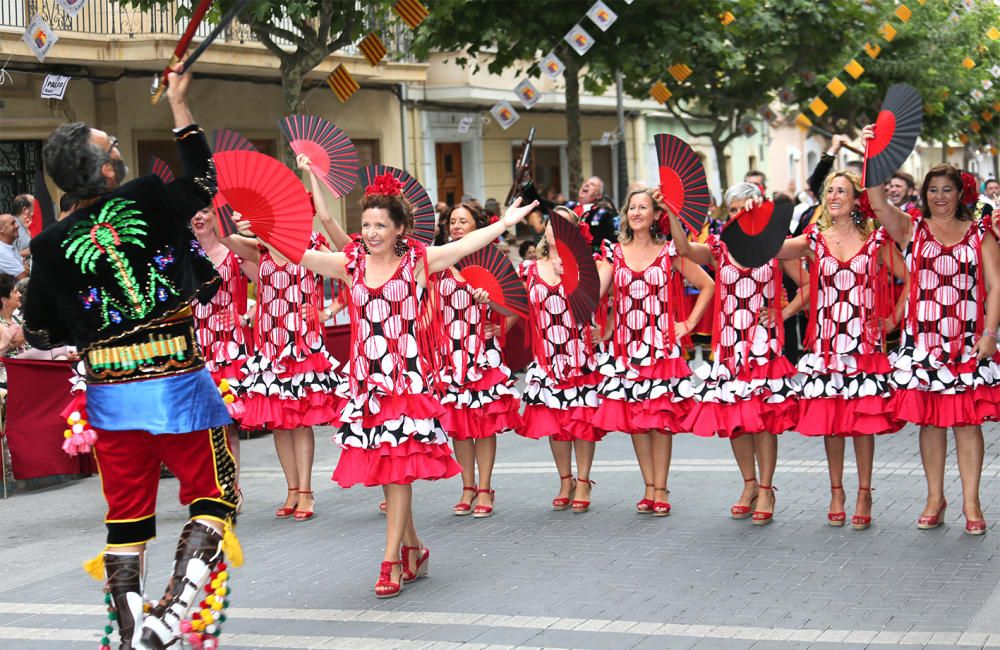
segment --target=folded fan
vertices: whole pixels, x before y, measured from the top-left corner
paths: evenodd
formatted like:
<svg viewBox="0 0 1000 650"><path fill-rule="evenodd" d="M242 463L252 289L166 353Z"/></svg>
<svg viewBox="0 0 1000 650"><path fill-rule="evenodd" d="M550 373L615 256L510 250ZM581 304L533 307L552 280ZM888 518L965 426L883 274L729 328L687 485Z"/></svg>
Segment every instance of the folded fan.
<svg viewBox="0 0 1000 650"><path fill-rule="evenodd" d="M220 199L250 223L254 233L273 246L290 261L298 263L309 244L314 214L309 196L294 172L275 159L257 152L245 151L228 151L215 154L219 195L215 201L217 211L221 210Z"/></svg>
<svg viewBox="0 0 1000 650"><path fill-rule="evenodd" d="M304 154L309 158L312 169L337 198L345 196L352 190L357 180L358 170L360 166L357 151L353 143L339 127L319 117L312 115L289 115L278 122L279 128L285 137L291 149L297 154Z"/></svg>
<svg viewBox="0 0 1000 650"><path fill-rule="evenodd" d="M515 314L528 319L528 297L523 283L517 274L509 258L494 245L490 245L465 257L457 263L456 267L464 279L474 288L486 290L495 309L505 316Z"/></svg>
<svg viewBox="0 0 1000 650"><path fill-rule="evenodd" d="M593 248L584 238L577 226L564 218L557 216L551 219L556 243L556 250L563 268L561 282L574 317L579 324L589 324L591 318L596 311L600 295L600 282L593 256Z"/></svg>
<svg viewBox="0 0 1000 650"><path fill-rule="evenodd" d="M923 104L920 94L912 87L906 84L895 84L889 88L875 123L874 139L867 141L864 170L862 179L864 187L872 187L883 184L895 173L913 150L922 128Z"/></svg>
<svg viewBox="0 0 1000 650"><path fill-rule="evenodd" d="M361 169L358 176L361 183L365 186L370 185L375 177L388 173L401 182L403 186L402 193L411 206L414 222L412 237L426 245L431 245L433 241L436 223L434 207L427 192L418 181L403 170L391 166L375 165L369 165Z"/></svg>
<svg viewBox="0 0 1000 650"><path fill-rule="evenodd" d="M704 167L694 150L685 142L675 136L667 134L656 134L654 140L659 166L660 188L665 202L678 217L690 233L699 233L708 212L710 200ZM667 228L660 228L664 232L669 232L669 223Z"/></svg>
<svg viewBox="0 0 1000 650"><path fill-rule="evenodd" d="M153 156L150 161L151 172L161 178L161 179L165 184L169 184L175 180L175 176L167 163L159 157Z"/></svg>

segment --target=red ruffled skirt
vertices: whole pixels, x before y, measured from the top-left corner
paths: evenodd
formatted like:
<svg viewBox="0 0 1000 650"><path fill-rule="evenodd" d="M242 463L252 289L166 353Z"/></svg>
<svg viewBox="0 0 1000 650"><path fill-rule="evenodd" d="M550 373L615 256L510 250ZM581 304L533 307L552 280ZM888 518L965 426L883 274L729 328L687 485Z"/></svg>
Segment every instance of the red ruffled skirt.
<svg viewBox="0 0 1000 650"><path fill-rule="evenodd" d="M550 408L542 405L527 405L522 416L523 424L515 430L520 435L534 439L549 437L553 440L564 442L579 440L594 442L600 441L606 434L594 425L594 420L598 407L580 406L563 409Z"/></svg>
<svg viewBox="0 0 1000 650"><path fill-rule="evenodd" d="M798 409L796 400L791 399L770 403L761 395L755 395L749 398L732 403L706 402L696 402L684 422L684 430L706 437L716 436L730 438L746 434L767 433L778 434L794 428L797 422Z"/></svg>
<svg viewBox="0 0 1000 650"><path fill-rule="evenodd" d="M320 391L308 391L304 398L290 400L271 395L270 396L251 393L243 396L244 412L241 419L242 426L249 429L260 428L287 430L299 427L325 425L338 421L346 400L330 392Z"/></svg>
<svg viewBox="0 0 1000 650"><path fill-rule="evenodd" d="M793 429L806 436L842 436L847 437L893 433L902 428L904 421L894 418L890 397L873 395L863 397L847 398L839 396L799 399L798 422Z"/></svg>
<svg viewBox="0 0 1000 650"><path fill-rule="evenodd" d="M945 428L959 426L977 426L989 421L1000 421L1000 386L984 386L952 394L943 394L925 390L913 389L898 389L893 395L890 408L896 419L920 425L927 425Z"/></svg>
<svg viewBox="0 0 1000 650"><path fill-rule="evenodd" d="M461 408L451 403L443 404L445 411L439 419L442 427L454 440L472 440L486 438L510 430L515 430L524 425L519 413L520 403L513 395L504 395L497 399L478 408Z"/></svg>
<svg viewBox="0 0 1000 650"><path fill-rule="evenodd" d="M660 431L668 433L679 433L688 430L683 422L693 407L693 400L674 401L672 395L665 395L655 399L638 402L604 398L597 410L593 420L594 425L605 431L619 431L629 434L644 434L653 431Z"/></svg>
<svg viewBox="0 0 1000 650"><path fill-rule="evenodd" d="M462 467L453 459L450 445L441 443L423 443L410 438L395 446L385 442L377 448L344 447L332 477L333 481L346 488L359 484L370 487L391 484L410 484L417 480L433 480L450 478L461 473Z"/></svg>

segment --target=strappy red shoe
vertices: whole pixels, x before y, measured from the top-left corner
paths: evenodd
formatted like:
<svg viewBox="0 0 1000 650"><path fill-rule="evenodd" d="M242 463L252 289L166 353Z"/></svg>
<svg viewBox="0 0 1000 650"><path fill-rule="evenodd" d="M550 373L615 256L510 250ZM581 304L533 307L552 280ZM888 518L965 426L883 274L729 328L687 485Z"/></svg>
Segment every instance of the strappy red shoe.
<svg viewBox="0 0 1000 650"><path fill-rule="evenodd" d="M966 519L965 532L966 534L976 536L985 534L987 530L987 524L985 520L976 520Z"/></svg>
<svg viewBox="0 0 1000 650"><path fill-rule="evenodd" d="M276 509L275 513L275 517L281 519L289 518L293 515L295 511L295 507L293 506L291 507L283 506ZM298 488L288 488L288 494L298 493ZM297 498L296 501L297 504Z"/></svg>
<svg viewBox="0 0 1000 650"><path fill-rule="evenodd" d="M670 492L666 488L654 487L654 502L652 510L654 517L665 517L670 515L671 505L667 500L661 501L655 500L655 496L656 492L662 492L669 496Z"/></svg>
<svg viewBox="0 0 1000 650"><path fill-rule="evenodd" d="M944 517L947 506L946 500L943 500L940 508L935 515L923 516L919 516L917 524L917 528L923 530L928 530L936 528L940 526L944 523Z"/></svg>
<svg viewBox="0 0 1000 650"><path fill-rule="evenodd" d="M421 577L426 577L428 574L430 553L428 548L420 547L411 547L403 545L401 548L403 560L402 579L402 583L410 583ZM414 571L410 571L408 567L409 551L418 551L419 555L416 562L416 567Z"/></svg>
<svg viewBox="0 0 1000 650"><path fill-rule="evenodd" d="M739 520L747 519L751 517L752 511L757 498L756 494L754 494L750 501L749 505L745 506L737 503L731 506L731 518ZM756 483L756 476L744 480L745 483Z"/></svg>
<svg viewBox="0 0 1000 650"><path fill-rule="evenodd" d="M453 506L453 514L459 516L469 515L472 511L472 507L471 503L465 503L464 501L460 501ZM475 497L477 490L476 486L463 486L463 495L464 497L464 492L471 491Z"/></svg>
<svg viewBox="0 0 1000 650"><path fill-rule="evenodd" d="M853 530L865 530L870 527L872 520L871 516L855 515L852 516L851 522ZM874 489L870 487L858 487L859 492L866 492L870 494Z"/></svg>
<svg viewBox="0 0 1000 650"><path fill-rule="evenodd" d="M570 506L571 498L558 496L552 500L552 508L557 511L566 511ZM560 476L560 481L569 480L571 481L571 492L575 489L576 481L572 474L564 476Z"/></svg>
<svg viewBox="0 0 1000 650"><path fill-rule="evenodd" d="M397 582L391 582L391 576L392 568L396 565L403 565L402 561L383 561L381 564L379 578L374 588L376 597L381 599L386 598L392 598L398 596L402 590L403 586L403 581Z"/></svg>
<svg viewBox="0 0 1000 650"><path fill-rule="evenodd" d="M591 504L591 500L587 499L588 500L573 499L571 503L571 508L573 513L579 514L587 512ZM596 482L592 480L582 478L578 478L577 483L584 483L592 487Z"/></svg>
<svg viewBox="0 0 1000 650"><path fill-rule="evenodd" d="M759 489L767 490L771 492L772 500L772 512L767 512L754 510L752 514L752 524L760 526L770 524L773 520L773 509L776 503L776 498L774 493L777 490L772 486L758 485Z"/></svg>
<svg viewBox="0 0 1000 650"><path fill-rule="evenodd" d="M654 500L645 497L636 503L636 512L640 514L649 514L653 512ZM653 484L648 483L644 485L648 488L654 487Z"/></svg>
<svg viewBox="0 0 1000 650"><path fill-rule="evenodd" d="M298 522L308 521L314 517L314 511L311 509L307 511L305 510L300 510L297 506L294 512L294 519ZM313 491L299 490L299 494L307 494L313 497ZM315 498L312 499L315 505Z"/></svg>
<svg viewBox="0 0 1000 650"><path fill-rule="evenodd" d="M479 489L477 493L477 498L479 494L489 494L491 498L491 505L476 505L471 515L475 518L485 518L493 516L494 512L495 494L495 490L489 489Z"/></svg>
<svg viewBox="0 0 1000 650"><path fill-rule="evenodd" d="M844 527L846 520L846 511L835 512L831 511L828 514L828 525L834 527ZM831 485L831 492L844 489L842 485ZM846 492L845 497L846 499Z"/></svg>

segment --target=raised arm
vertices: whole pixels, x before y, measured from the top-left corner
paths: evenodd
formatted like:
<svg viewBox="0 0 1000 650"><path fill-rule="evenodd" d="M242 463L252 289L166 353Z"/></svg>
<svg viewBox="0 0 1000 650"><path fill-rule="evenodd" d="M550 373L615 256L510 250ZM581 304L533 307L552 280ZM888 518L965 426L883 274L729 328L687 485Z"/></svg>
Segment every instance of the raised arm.
<svg viewBox="0 0 1000 650"><path fill-rule="evenodd" d="M892 239L903 246L909 243L911 232L911 220L909 216L887 200L883 185L880 184L867 189L868 199L880 224L884 227ZM874 126L866 126L863 131L862 138L868 140L874 137Z"/></svg>
<svg viewBox="0 0 1000 650"><path fill-rule="evenodd" d="M247 263L257 266L260 261L260 252L258 246L258 240L249 237L234 233L219 240L230 250ZM238 219L238 213L234 213L234 220Z"/></svg>
<svg viewBox="0 0 1000 650"><path fill-rule="evenodd" d="M666 211L669 216L671 235L675 246L679 255L689 259L699 265L710 266L715 266L715 259L708 245L695 242L691 242L678 217L669 207L664 206Z"/></svg>
<svg viewBox="0 0 1000 650"><path fill-rule="evenodd" d="M341 280L347 282L351 282L346 270L346 255L341 252L306 250L303 255L299 265L321 275ZM239 213L234 213L233 219L237 226L239 233L244 236L240 238L250 241L255 241L245 236L252 234L249 222L242 219ZM281 255L271 244L262 238L258 239L263 244L274 254Z"/></svg>
<svg viewBox="0 0 1000 650"><path fill-rule="evenodd" d="M519 222L537 206L538 201L522 206L520 197L508 208L504 217L495 223L475 230L458 240L439 246L432 246L427 248L427 259L429 271L433 273L438 273L452 266L466 256L488 245L502 235L506 230Z"/></svg>
<svg viewBox="0 0 1000 650"><path fill-rule="evenodd" d="M335 248L342 251L352 241L340 225L330 214L322 185L312 168L310 159L304 154L299 154L296 159L298 168L309 176L312 195L316 210L316 215L320 220L332 243Z"/></svg>
<svg viewBox="0 0 1000 650"><path fill-rule="evenodd" d="M684 331L676 333L678 338L686 335L691 332L704 315L714 297L715 283L700 265L687 263L680 259L673 260L674 268L680 272L687 282L699 291L699 295L686 320L681 325Z"/></svg>

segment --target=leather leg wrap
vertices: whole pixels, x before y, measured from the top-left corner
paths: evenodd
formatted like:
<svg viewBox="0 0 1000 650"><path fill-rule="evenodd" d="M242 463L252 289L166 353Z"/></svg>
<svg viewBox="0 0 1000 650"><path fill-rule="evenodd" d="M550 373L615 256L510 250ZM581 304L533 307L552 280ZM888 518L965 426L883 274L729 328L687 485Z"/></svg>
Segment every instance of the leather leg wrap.
<svg viewBox="0 0 1000 650"><path fill-rule="evenodd" d="M143 613L143 553L109 553L104 554L105 569L107 577L107 590L111 597L111 605L116 613L121 641L120 650L133 650L139 648L139 644Z"/></svg>

